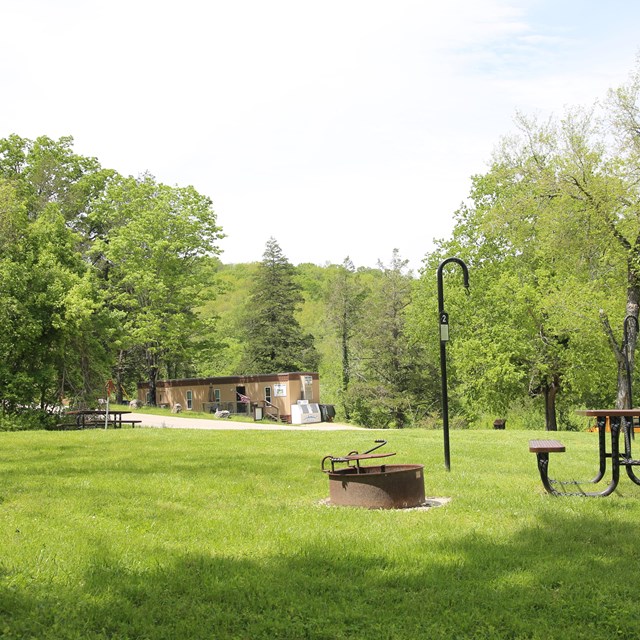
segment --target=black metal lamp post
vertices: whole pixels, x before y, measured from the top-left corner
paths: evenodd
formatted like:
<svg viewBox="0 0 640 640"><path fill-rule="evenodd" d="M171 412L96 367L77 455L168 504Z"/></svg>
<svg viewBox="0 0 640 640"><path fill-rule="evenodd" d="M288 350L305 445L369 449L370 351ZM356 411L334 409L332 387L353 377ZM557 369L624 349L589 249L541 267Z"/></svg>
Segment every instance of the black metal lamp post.
<svg viewBox="0 0 640 640"><path fill-rule="evenodd" d="M443 267L450 263L457 263L463 269L464 285L468 291L469 285L468 270L466 264L460 259L455 257L446 259L440 263L437 272L439 321L440 327L440 350L441 372L443 428L444 436L444 446L445 468L450 471L449 425L447 384L446 361L446 344L449 339L449 323L448 314L444 308L443 279Z"/></svg>

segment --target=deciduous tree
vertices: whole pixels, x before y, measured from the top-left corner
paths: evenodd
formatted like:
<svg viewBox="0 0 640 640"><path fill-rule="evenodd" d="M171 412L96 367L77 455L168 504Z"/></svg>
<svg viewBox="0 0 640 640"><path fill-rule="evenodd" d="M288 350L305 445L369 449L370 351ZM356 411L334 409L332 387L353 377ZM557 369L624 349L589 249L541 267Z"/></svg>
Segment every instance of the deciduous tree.
<svg viewBox="0 0 640 640"><path fill-rule="evenodd" d="M119 319L118 348L128 350L139 348L144 355L144 365L150 388L150 404L156 404L156 382L161 372L175 371L178 365L188 366L194 350L213 338L211 324L196 312L211 275L209 258L219 252L217 241L222 237L210 199L197 193L192 187L170 187L159 183L149 174L138 179L124 178L110 184L105 195L93 213L105 232L92 243L91 255L95 263L101 265L108 304Z"/></svg>

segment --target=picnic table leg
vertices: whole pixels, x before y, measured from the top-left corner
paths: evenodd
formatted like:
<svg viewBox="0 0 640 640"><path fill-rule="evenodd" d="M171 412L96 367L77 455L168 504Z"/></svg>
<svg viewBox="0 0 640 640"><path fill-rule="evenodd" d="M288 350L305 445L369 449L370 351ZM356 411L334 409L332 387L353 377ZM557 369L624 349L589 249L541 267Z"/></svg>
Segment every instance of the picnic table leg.
<svg viewBox="0 0 640 640"><path fill-rule="evenodd" d="M606 449L606 436L607 418L604 416L598 416L596 422L598 433L599 467L598 474L590 480L568 481L563 484L573 484L577 485L588 484L596 484L601 481L605 474L607 465L606 461L608 456ZM551 482L555 482L552 479Z"/></svg>
<svg viewBox="0 0 640 640"><path fill-rule="evenodd" d="M633 419L628 417L622 417L622 430L624 442L624 457L630 460L631 456L631 433L633 430Z"/></svg>
<svg viewBox="0 0 640 640"><path fill-rule="evenodd" d="M625 449L624 458L628 461L632 459L631 444L631 439L634 427L632 417L623 417L624 423L623 428ZM640 485L640 478L636 476L630 464L626 464L625 466L628 477L636 484Z"/></svg>
<svg viewBox="0 0 640 640"><path fill-rule="evenodd" d="M548 476L549 454L548 452L537 452L536 455L538 468L542 483L546 491L551 494L556 496L561 495L552 485Z"/></svg>
<svg viewBox="0 0 640 640"><path fill-rule="evenodd" d="M619 470L620 464L619 447L620 421L620 417L610 417L611 443L612 477L607 487L603 490L599 492L584 492L582 495L590 497L605 497L611 494L616 488L619 481ZM601 437L600 455L601 459L601 469L606 466L606 446L602 445L602 435ZM604 435L606 422L604 419L601 423L600 418L598 420L599 432ZM604 438L605 443L606 445L606 438Z"/></svg>
<svg viewBox="0 0 640 640"><path fill-rule="evenodd" d="M599 482L604 476L606 469L606 427L607 419L603 416L599 416L597 419L598 436L599 446L599 472L590 482L595 484Z"/></svg>
<svg viewBox="0 0 640 640"><path fill-rule="evenodd" d="M639 485L640 485L640 478L637 476L635 474L630 466L626 466L626 469L628 477L635 483Z"/></svg>
<svg viewBox="0 0 640 640"><path fill-rule="evenodd" d="M600 492L571 492L559 491L552 485L579 485L584 483L574 481L564 482L550 479L548 475L549 454L545 451L536 453L541 480L546 491L555 496L605 497L614 492L619 481L620 458L619 451L619 439L621 422L619 417L610 417L611 441L612 477L607 487ZM605 432L606 420L598 418L600 453L600 473L590 482L594 483L602 479L606 466L606 439Z"/></svg>
<svg viewBox="0 0 640 640"><path fill-rule="evenodd" d="M629 478L636 484L640 485L640 477L636 476L632 469L633 468L629 465L625 465L626 467L626 471Z"/></svg>
<svg viewBox="0 0 640 640"><path fill-rule="evenodd" d="M614 417L610 417L611 441L612 476L612 480L606 490L600 493L603 496L610 495L616 488L619 481L620 455L619 448L619 440L621 424L621 419L616 416Z"/></svg>

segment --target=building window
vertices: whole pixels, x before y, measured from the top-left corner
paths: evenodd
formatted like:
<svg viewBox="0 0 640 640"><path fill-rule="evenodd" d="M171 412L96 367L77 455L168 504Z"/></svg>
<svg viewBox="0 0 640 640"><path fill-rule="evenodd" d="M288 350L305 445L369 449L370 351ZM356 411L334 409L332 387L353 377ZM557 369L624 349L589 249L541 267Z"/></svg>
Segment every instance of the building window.
<svg viewBox="0 0 640 640"><path fill-rule="evenodd" d="M267 403L271 403L272 399L271 391L271 387L268 386L264 388L264 394L265 400Z"/></svg>
<svg viewBox="0 0 640 640"><path fill-rule="evenodd" d="M193 395L191 390L186 391L186 396L187 410L191 410L193 405Z"/></svg>
<svg viewBox="0 0 640 640"><path fill-rule="evenodd" d="M220 389L214 389L214 402L217 404L219 404L221 400L221 394Z"/></svg>

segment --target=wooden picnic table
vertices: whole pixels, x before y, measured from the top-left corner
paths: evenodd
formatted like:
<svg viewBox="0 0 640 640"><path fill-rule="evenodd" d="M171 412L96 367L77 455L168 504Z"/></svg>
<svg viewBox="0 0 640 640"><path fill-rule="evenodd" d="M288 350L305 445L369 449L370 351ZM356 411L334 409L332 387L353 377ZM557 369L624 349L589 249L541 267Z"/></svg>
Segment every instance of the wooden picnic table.
<svg viewBox="0 0 640 640"><path fill-rule="evenodd" d="M73 410L66 412L66 416L74 416L76 429L95 428L102 426L106 429L110 425L114 428L122 428L123 424L129 424L133 427L142 421L136 420L123 419L123 416L131 413L130 411L105 409L94 410Z"/></svg>

